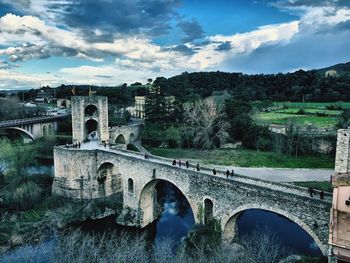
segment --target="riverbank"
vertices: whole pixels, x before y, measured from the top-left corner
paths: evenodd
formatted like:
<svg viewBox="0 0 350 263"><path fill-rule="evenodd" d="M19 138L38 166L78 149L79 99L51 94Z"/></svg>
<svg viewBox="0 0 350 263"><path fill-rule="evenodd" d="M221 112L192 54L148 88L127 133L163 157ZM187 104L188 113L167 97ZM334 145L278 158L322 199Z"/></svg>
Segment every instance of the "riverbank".
<svg viewBox="0 0 350 263"><path fill-rule="evenodd" d="M0 223L0 230L1 234L0 239L0 254L4 253L10 249L19 246L38 243L42 241L46 236L47 233L53 230L58 231L63 230L71 224L85 221L89 219L98 219L113 215L120 215L122 210L122 205L120 201L113 198L103 199L84 202L80 202L69 200L55 196L46 197L41 204L27 211L13 212L7 211L2 215Z"/></svg>

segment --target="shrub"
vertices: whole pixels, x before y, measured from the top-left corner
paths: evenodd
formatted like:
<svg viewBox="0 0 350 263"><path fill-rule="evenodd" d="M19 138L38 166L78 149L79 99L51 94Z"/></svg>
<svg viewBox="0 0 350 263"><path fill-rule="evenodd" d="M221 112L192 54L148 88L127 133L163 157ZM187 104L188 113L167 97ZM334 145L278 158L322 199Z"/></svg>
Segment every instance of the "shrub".
<svg viewBox="0 0 350 263"><path fill-rule="evenodd" d="M298 110L297 114L300 115L305 115L306 114L305 110L301 108L301 109Z"/></svg>
<svg viewBox="0 0 350 263"><path fill-rule="evenodd" d="M39 187L36 183L32 182L27 182L16 188L16 189L13 194L13 200L14 204L16 204L18 209L22 210L26 210L31 209L39 202L42 196L42 188Z"/></svg>

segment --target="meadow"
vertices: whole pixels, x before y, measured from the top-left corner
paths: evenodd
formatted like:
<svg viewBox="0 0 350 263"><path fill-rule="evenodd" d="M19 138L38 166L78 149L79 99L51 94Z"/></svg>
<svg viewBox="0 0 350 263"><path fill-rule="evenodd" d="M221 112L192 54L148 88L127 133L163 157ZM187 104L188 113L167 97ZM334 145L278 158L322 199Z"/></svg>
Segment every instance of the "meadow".
<svg viewBox="0 0 350 263"><path fill-rule="evenodd" d="M317 128L332 128L336 126L344 109L350 109L350 102L279 102L275 102L273 108L268 112L259 112L254 115L254 120L259 124L265 125L274 124L284 124L307 125L311 125Z"/></svg>

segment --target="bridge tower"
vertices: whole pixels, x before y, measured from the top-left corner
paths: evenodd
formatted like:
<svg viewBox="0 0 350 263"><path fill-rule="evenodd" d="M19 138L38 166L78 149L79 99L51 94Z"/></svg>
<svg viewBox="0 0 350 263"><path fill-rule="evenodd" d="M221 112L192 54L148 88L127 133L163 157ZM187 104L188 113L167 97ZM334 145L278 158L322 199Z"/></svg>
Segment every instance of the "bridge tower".
<svg viewBox="0 0 350 263"><path fill-rule="evenodd" d="M346 129L342 129L338 130L337 139L336 159L335 164L335 172L332 177L333 197L332 207L330 217L329 241L331 248L330 253L331 257L329 262L337 262L337 259L344 260L350 263L350 128Z"/></svg>
<svg viewBox="0 0 350 263"><path fill-rule="evenodd" d="M72 121L73 139L73 143L77 143L82 142L85 140L96 140L100 142L104 142L109 139L108 120L108 102L107 97L99 96L72 96Z"/></svg>

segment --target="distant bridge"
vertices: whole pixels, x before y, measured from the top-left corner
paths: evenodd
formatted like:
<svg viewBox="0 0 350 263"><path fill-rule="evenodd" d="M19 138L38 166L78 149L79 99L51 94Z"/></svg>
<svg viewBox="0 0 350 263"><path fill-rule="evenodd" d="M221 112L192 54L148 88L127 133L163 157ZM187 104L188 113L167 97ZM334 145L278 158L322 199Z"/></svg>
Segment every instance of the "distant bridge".
<svg viewBox="0 0 350 263"><path fill-rule="evenodd" d="M41 137L48 135L54 135L57 130L57 121L68 118L71 114L60 114L62 115L48 116L42 116L29 118L9 120L4 121L0 121L0 129L6 132L11 130L18 131L23 134L31 140L34 140Z"/></svg>

